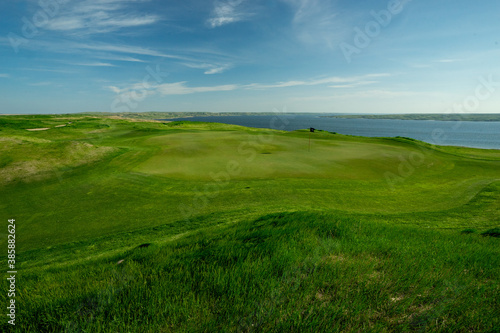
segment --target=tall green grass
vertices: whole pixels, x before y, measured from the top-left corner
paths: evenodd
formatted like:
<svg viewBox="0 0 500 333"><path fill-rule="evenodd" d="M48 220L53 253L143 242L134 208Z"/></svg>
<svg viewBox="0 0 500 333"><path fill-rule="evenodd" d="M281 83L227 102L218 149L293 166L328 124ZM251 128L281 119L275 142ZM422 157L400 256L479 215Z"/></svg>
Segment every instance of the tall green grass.
<svg viewBox="0 0 500 333"><path fill-rule="evenodd" d="M89 264L73 264L59 268L37 270L36 266L23 270L19 277L21 285L18 331L33 332L278 332L286 331L315 332L401 331L493 332L498 326L500 252L497 239L451 232L424 230L416 227L383 225L326 213L295 212L273 214L220 227L195 231L163 244L140 247L142 240L134 247Z"/></svg>

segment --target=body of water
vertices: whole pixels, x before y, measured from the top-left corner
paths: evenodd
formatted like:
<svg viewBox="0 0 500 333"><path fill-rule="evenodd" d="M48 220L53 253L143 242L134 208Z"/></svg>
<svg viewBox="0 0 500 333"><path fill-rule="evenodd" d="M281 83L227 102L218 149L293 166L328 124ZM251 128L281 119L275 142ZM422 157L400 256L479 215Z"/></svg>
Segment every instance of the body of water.
<svg viewBox="0 0 500 333"><path fill-rule="evenodd" d="M215 116L180 118L165 120L183 120L224 123L244 126L248 127L280 129L290 131L312 127L316 129L343 134L371 137L393 137L400 136L407 137L438 145L449 145L491 149L500 149L500 122L437 121L415 120L358 119L328 118L315 115L300 114L302 115L267 115Z"/></svg>

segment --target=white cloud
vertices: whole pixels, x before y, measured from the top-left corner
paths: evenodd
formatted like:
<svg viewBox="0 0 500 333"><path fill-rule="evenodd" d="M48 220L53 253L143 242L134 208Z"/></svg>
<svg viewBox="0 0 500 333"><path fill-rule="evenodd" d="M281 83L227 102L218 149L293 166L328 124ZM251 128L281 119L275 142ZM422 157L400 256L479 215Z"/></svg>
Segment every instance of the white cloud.
<svg viewBox="0 0 500 333"><path fill-rule="evenodd" d="M246 86L246 88L251 89L260 89L279 88L297 86L307 85L307 82L303 81L287 81L285 82L280 82L273 84L267 84L253 83Z"/></svg>
<svg viewBox="0 0 500 333"><path fill-rule="evenodd" d="M191 68L199 69L203 69L206 71L203 73L209 75L214 74L218 74L223 72L232 67L232 65L228 64L218 64L198 63L183 63L184 66Z"/></svg>
<svg viewBox="0 0 500 333"><path fill-rule="evenodd" d="M323 44L329 47L333 47L346 37L348 30L339 14L334 1L328 0L281 0L290 6L294 12L292 23L292 27L296 37L302 42L308 44Z"/></svg>
<svg viewBox="0 0 500 333"><path fill-rule="evenodd" d="M230 91L238 89L239 85L233 85L203 86L192 87L188 86L186 80L181 82L167 83L156 85L142 84L144 83L137 83L124 88L120 88L115 86L106 86L105 89L109 90L119 95L129 95L133 94L144 95L152 95L156 94L167 95L183 95L197 93L224 91Z"/></svg>
<svg viewBox="0 0 500 333"><path fill-rule="evenodd" d="M135 17L126 15L118 18L108 18L103 22L97 23L102 26L107 26L119 28L126 27L134 27L144 25L149 25L157 22L160 19L156 16L152 15L147 15L140 17Z"/></svg>
<svg viewBox="0 0 500 333"><path fill-rule="evenodd" d="M186 82L167 83L159 85L156 90L163 95L179 95L205 92L226 91L230 91L235 90L239 87L236 85L223 85L207 87L190 87L186 86Z"/></svg>
<svg viewBox="0 0 500 333"><path fill-rule="evenodd" d="M443 63L450 63L459 62L463 60L461 59L439 59L441 60L437 60L436 62Z"/></svg>
<svg viewBox="0 0 500 333"><path fill-rule="evenodd" d="M175 48L173 53L161 51L145 47L131 45L89 41L85 42L52 39L48 40L32 39L29 44L26 44L26 48L39 52L43 51L47 52L65 54L76 54L80 57L83 53L87 59L96 59L120 61L135 62L150 62L150 59L142 59L138 56L143 56L179 60L182 65L193 68L203 69L205 74L216 74L221 73L233 67L233 63L241 60L241 59L210 48L186 48L188 49ZM0 45L7 40L0 36Z"/></svg>
<svg viewBox="0 0 500 333"><path fill-rule="evenodd" d="M212 28L220 27L220 26L244 20L250 15L241 10L241 6L244 0L232 0L226 1L216 0L214 4L214 8L212 12L211 16L207 21L208 25Z"/></svg>
<svg viewBox="0 0 500 333"><path fill-rule="evenodd" d="M210 75L213 74L217 74L221 73L227 69L229 67L223 66L219 66L221 67L214 67L204 72L204 74Z"/></svg>
<svg viewBox="0 0 500 333"><path fill-rule="evenodd" d="M68 74L75 74L75 71L65 70L61 69L57 69L39 68L18 68L19 70L28 71L33 72L31 71L49 72L59 73Z"/></svg>
<svg viewBox="0 0 500 333"><path fill-rule="evenodd" d="M51 20L47 26L47 29L52 30L66 31L71 30L80 29L84 27L84 21L81 19L73 17L74 18L68 17L70 18L65 17L61 18L58 18Z"/></svg>
<svg viewBox="0 0 500 333"><path fill-rule="evenodd" d="M205 69L206 74L211 74L220 73L233 67L233 63L242 59L207 48L181 49L175 47L175 53L167 53L154 49L131 45L121 44L115 44L99 42L80 42L58 41L52 40L48 41L33 39L25 47L38 51L42 50L54 53L71 54L77 54L80 56L83 52L90 58L121 61L138 62L149 62L149 60L138 59L138 56L142 56L181 60L180 64L193 68ZM0 44L3 38L0 35Z"/></svg>
<svg viewBox="0 0 500 333"><path fill-rule="evenodd" d="M144 63L145 61L143 60L128 56L124 56L106 55L96 55L95 58L97 58L105 60L111 60L129 62L139 62Z"/></svg>
<svg viewBox="0 0 500 333"><path fill-rule="evenodd" d="M109 52L124 53L142 55L158 57L177 59L184 60L192 60L192 59L182 56L167 54L154 50L146 48L139 47L126 45L119 45L100 43L91 43L87 44L83 43L75 43L67 46L75 49L84 49L98 51Z"/></svg>
<svg viewBox="0 0 500 333"><path fill-rule="evenodd" d="M0 78L8 78L11 76L8 74L4 74L0 73Z"/></svg>
<svg viewBox="0 0 500 333"><path fill-rule="evenodd" d="M84 66L101 67L114 67L116 66L110 63L96 62L92 62L94 63L75 63L72 65Z"/></svg>
<svg viewBox="0 0 500 333"><path fill-rule="evenodd" d="M49 30L72 34L83 35L107 33L127 28L149 25L157 22L161 19L155 15L141 13L134 11L132 4L138 1L90 0L79 1L68 4L60 8L66 8L60 14L49 21L45 28Z"/></svg>
<svg viewBox="0 0 500 333"><path fill-rule="evenodd" d="M376 83L378 81L371 81L366 79L370 77L381 77L391 75L384 73L377 74L368 74L363 76L353 77L331 77L302 81L289 81L272 84L264 84L256 83L245 85L232 84L212 86L198 86L194 87L188 86L186 81L149 85L151 84L138 83L122 88L115 86L106 86L105 88L117 94L125 95L135 93L139 93L139 95L151 95L155 94L168 95L182 95L198 93L224 91L232 91L240 89L263 89L282 88L298 86L308 86L334 84L339 84L338 87L330 86L336 88L349 88Z"/></svg>
<svg viewBox="0 0 500 333"><path fill-rule="evenodd" d="M117 94L120 94L122 91L123 90L115 86L109 86L107 87L106 88Z"/></svg>
<svg viewBox="0 0 500 333"><path fill-rule="evenodd" d="M353 88L361 86L366 85L377 83L377 81L357 81L359 82L355 82L348 84L342 84L328 86L331 88Z"/></svg>
<svg viewBox="0 0 500 333"><path fill-rule="evenodd" d="M291 81L281 82L273 84L260 84L256 83L245 86L249 89L261 89L280 88L298 86L309 86L329 84L344 84L343 88L359 86L360 85L372 84L378 82L371 80L366 80L369 78L390 76L390 74L384 73L378 73L374 74L368 74L363 76L347 77L330 77L310 80L304 81ZM337 86L332 86L337 88L343 86L341 85Z"/></svg>

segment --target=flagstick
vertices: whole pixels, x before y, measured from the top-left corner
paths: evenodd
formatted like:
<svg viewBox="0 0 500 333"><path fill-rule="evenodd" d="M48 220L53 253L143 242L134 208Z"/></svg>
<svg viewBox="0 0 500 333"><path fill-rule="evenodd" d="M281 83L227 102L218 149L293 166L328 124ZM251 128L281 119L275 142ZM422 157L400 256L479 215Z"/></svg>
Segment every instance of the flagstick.
<svg viewBox="0 0 500 333"><path fill-rule="evenodd" d="M309 153L311 149L311 131L309 131Z"/></svg>

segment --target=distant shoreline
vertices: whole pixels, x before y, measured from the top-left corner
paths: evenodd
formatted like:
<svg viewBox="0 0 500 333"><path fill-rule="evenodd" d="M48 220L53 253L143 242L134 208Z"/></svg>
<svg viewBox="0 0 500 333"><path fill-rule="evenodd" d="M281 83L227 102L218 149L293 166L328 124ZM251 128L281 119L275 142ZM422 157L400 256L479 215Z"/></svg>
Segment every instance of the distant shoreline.
<svg viewBox="0 0 500 333"><path fill-rule="evenodd" d="M284 112L279 115L313 115L325 118L362 119L408 120L443 121L462 121L485 122L500 122L500 113L482 114L415 114L361 114L329 113L303 112ZM221 116L264 116L275 115L278 113L270 112L128 112L120 113L98 112L84 112L69 114L65 113L57 114L0 114L0 116L34 116L38 115L49 116L93 116L128 119L132 119L145 121L147 120L170 119L183 118Z"/></svg>
<svg viewBox="0 0 500 333"><path fill-rule="evenodd" d="M407 120L417 120L440 121L475 121L496 122L500 122L500 114L396 114L392 115L332 115L322 116L320 117L331 118L358 119L382 119Z"/></svg>

